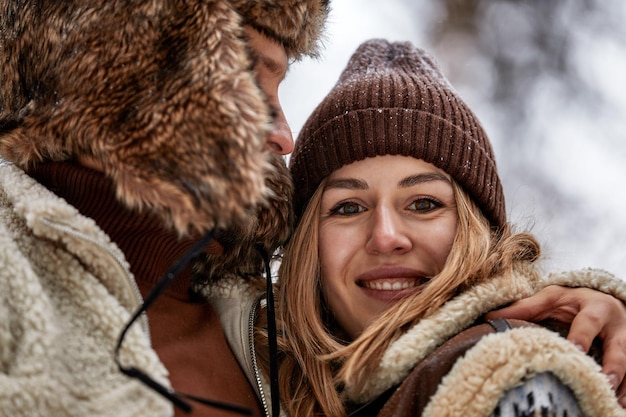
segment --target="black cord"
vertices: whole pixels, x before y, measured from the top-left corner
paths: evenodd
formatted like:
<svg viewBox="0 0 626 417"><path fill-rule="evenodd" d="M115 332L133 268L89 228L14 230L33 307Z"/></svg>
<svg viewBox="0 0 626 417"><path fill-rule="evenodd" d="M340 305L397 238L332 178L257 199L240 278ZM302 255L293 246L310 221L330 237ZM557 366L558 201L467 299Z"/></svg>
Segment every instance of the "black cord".
<svg viewBox="0 0 626 417"><path fill-rule="evenodd" d="M116 358L117 359L122 342L131 326L143 312L147 310L151 305L174 279L179 272L196 256L204 249L213 238L213 229L207 233L180 258L174 263L170 269L160 280L147 296L142 303L136 310L120 334L115 348Z"/></svg>
<svg viewBox="0 0 626 417"><path fill-rule="evenodd" d="M122 365L119 359L119 355L123 341L130 328L139 317L162 293L166 288L194 257L201 253L211 240L213 239L214 231L212 230L207 233L197 242L180 258L176 261L170 269L160 280L133 314L123 329L118 338L114 354L114 359L120 371L127 376L137 379L170 401L177 407L187 413L192 412L192 407L184 398L217 408L245 415L253 415L252 411L248 408L233 404L216 401L177 392L161 384L139 369L131 366L127 367Z"/></svg>

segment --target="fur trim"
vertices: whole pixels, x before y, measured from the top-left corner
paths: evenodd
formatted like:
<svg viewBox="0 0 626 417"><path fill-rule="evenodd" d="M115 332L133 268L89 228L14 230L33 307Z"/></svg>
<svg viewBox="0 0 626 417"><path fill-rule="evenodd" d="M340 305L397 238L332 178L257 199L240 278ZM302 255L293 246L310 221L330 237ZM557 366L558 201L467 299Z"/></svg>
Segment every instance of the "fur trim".
<svg viewBox="0 0 626 417"><path fill-rule="evenodd" d="M255 225L258 206L271 207L268 198L280 190L271 190L265 180L275 170L264 147L270 124L270 112L250 67L240 16L233 5L264 16L256 3L247 7L241 2L215 0L168 2L111 0L104 3L86 0L81 2L4 2L0 7L0 135L0 155L23 167L46 160L91 159L102 165L106 174L115 181L118 198L131 208L150 210L157 213L182 234L201 233L215 226L251 230ZM285 14L276 29L287 38L295 53L313 51L314 38L319 34L327 2L310 2L300 7L286 1L272 9L267 18ZM293 8L293 19L286 17Z"/></svg>
<svg viewBox="0 0 626 417"><path fill-rule="evenodd" d="M247 281L238 276L229 274L218 281L215 281L199 289L199 292L211 300L215 300L217 302L222 299L234 299L238 300L252 298L256 293Z"/></svg>
<svg viewBox="0 0 626 417"><path fill-rule="evenodd" d="M306 55L314 57L318 55L323 27L330 11L330 0L229 0L243 17L244 22L251 25L261 32L283 44L289 56L295 59L299 59Z"/></svg>
<svg viewBox="0 0 626 417"><path fill-rule="evenodd" d="M587 268L579 270L559 272L550 274L539 282L540 285L538 289L546 287L550 285L557 285L574 288L579 287L590 288L613 296L626 303L626 282L616 277L612 274L606 271L599 269Z"/></svg>
<svg viewBox="0 0 626 417"><path fill-rule="evenodd" d="M610 417L625 416L626 412L618 403L606 377L602 374L600 366L590 357L581 353L569 341L544 328L524 327L485 336L459 360L445 377L422 414L425 417L486 417L491 415L499 400L507 391L527 378L542 372L550 372L571 389L585 416L599 416Z"/></svg>
<svg viewBox="0 0 626 417"><path fill-rule="evenodd" d="M293 192L291 178L282 158L275 155L272 159L275 168L266 179L266 183L273 192L268 198L268 204L260 205L248 228L230 228L219 232L216 237L224 247L224 253L220 255L208 255L194 264L197 283L204 283L222 279L227 276L236 276L250 279L265 278L258 275L264 270L264 264L257 247L261 246L271 256L276 249L286 241L292 230L294 221L293 211L291 205L291 196Z"/></svg>

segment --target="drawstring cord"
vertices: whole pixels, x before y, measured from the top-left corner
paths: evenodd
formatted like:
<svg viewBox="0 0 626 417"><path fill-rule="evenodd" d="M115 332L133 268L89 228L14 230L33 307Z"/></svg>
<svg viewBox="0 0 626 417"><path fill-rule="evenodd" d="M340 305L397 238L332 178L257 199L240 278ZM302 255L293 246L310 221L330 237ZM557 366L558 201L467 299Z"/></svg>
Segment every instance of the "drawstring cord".
<svg viewBox="0 0 626 417"><path fill-rule="evenodd" d="M120 371L129 377L137 379L170 401L177 407L187 413L192 412L192 405L184 399L192 400L205 405L244 415L253 415L252 411L248 408L233 404L211 400L187 394L177 392L166 386L161 384L139 369L135 367L122 365L119 359L120 352L123 341L128 331L132 325L162 293L166 288L193 258L200 254L213 238L214 230L212 230L207 233L185 253L182 257L178 259L147 296L142 304L131 317L123 329L118 338L114 353L114 359Z"/></svg>

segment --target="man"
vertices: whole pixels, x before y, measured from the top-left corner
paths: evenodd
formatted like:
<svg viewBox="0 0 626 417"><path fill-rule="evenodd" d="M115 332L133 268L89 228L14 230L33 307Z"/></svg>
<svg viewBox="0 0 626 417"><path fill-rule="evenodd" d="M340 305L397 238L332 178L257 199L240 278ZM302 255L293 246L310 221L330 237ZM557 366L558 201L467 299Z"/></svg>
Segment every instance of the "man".
<svg viewBox="0 0 626 417"><path fill-rule="evenodd" d="M288 174L281 156L293 150L293 140L278 100L278 86L287 72L288 61L317 53L320 35L329 9L328 0L276 1L227 0L166 2L139 1L25 2L4 0L0 4L0 156L0 268L0 408L5 415L78 416L179 416L183 411L143 382L123 374L115 363L116 356L124 369L134 367L160 386L263 414L260 400L225 339L221 323L212 305L192 291L192 268L185 267L139 320L124 336L117 356L117 341L126 323L170 267L210 230L216 238L204 248L207 264L195 262L205 281L229 271L262 275L256 245L270 253L288 236L290 221ZM194 416L234 415L230 412L191 401Z"/></svg>

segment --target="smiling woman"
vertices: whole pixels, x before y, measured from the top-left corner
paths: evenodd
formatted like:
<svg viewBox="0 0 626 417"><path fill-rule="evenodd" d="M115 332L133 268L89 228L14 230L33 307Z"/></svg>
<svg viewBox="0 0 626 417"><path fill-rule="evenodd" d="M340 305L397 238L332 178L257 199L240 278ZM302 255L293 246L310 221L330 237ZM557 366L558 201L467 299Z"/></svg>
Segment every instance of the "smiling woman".
<svg viewBox="0 0 626 417"><path fill-rule="evenodd" d="M620 300L596 290L600 289L626 300L626 284L604 272L589 270L546 277L536 264L541 249L533 234L516 231L507 220L503 190L488 137L476 117L443 76L432 57L410 44L374 40L363 43L351 58L337 84L308 119L299 135L290 163L295 189L294 202L298 223L279 269L279 312L283 354L279 376L283 405L291 416L375 415L398 386L426 407L406 415L475 417L525 415L624 415L613 392L623 378L623 350L610 341L624 339L626 311ZM604 336L605 374L614 373L613 388L592 358L584 354L591 342L582 342L580 350L563 337L540 326L518 328L481 339L467 354L478 359L447 362L444 372L454 383L415 377L435 387L406 388L407 376L422 369L419 365L439 347L468 328L486 321L485 314L523 298L541 318L563 318L557 307L537 301L546 286L565 298L564 309L576 312L565 320L567 326L577 314L589 318L582 305L589 306L591 298L573 300L575 291L550 284L589 288L585 296L593 295L595 305L614 306L595 316L601 320L585 329ZM508 350L521 345L515 361L509 361ZM602 329L608 323L622 323L607 334ZM385 406L383 415L399 415ZM581 338L572 325L573 341Z"/></svg>
<svg viewBox="0 0 626 417"><path fill-rule="evenodd" d="M358 161L342 167L329 176L322 195L319 246L323 295L340 326L354 339L381 313L388 309L391 303L407 297L420 291L427 281L442 271L455 236L458 218L452 184L447 174L433 165L414 158L398 155L385 155Z"/></svg>

